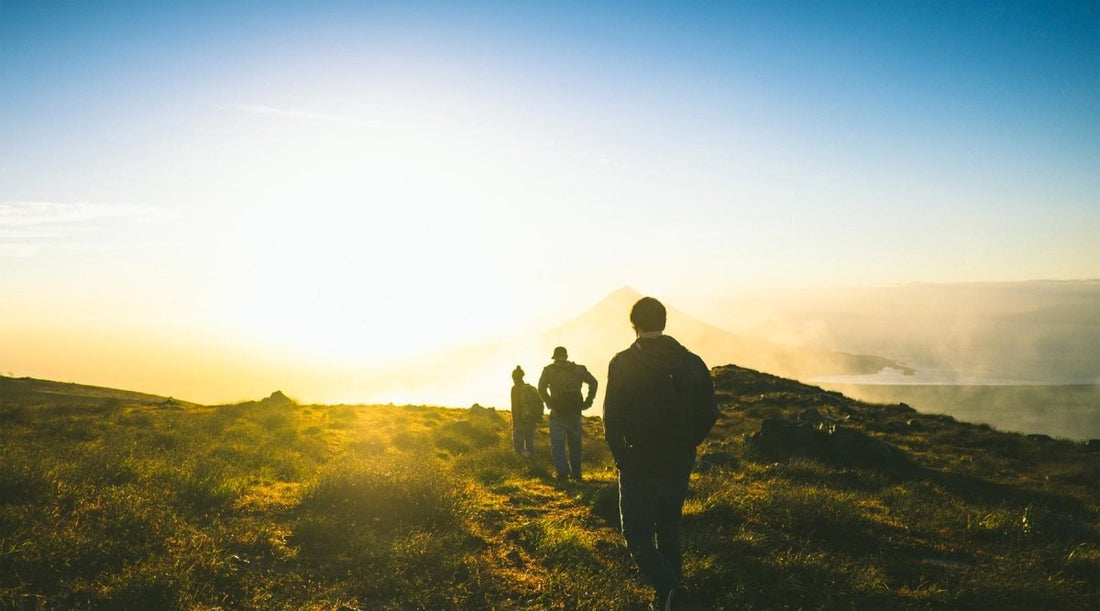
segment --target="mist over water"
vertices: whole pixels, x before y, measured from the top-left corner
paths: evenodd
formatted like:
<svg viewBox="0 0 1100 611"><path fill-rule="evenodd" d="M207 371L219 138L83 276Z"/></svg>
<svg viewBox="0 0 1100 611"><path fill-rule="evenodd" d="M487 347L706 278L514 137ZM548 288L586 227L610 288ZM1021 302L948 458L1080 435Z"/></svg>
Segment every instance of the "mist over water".
<svg viewBox="0 0 1100 611"><path fill-rule="evenodd" d="M823 382L818 385L862 401L886 404L905 403L923 413L947 414L961 421L990 425L999 430L1032 434L1042 434L1079 441L1100 438L1100 385L926 385L850 384Z"/></svg>
<svg viewBox="0 0 1100 611"><path fill-rule="evenodd" d="M891 386L1030 386L1090 385L1095 382L1090 377L1037 380L1020 377L993 377L980 373L969 373L952 368L925 366L914 363L915 372L888 367L876 373L868 374L824 376L810 378L806 382L823 385L829 384Z"/></svg>
<svg viewBox="0 0 1100 611"><path fill-rule="evenodd" d="M948 414L962 420L987 424L1005 430L1078 439L1100 438L1100 291L1100 281L1035 282L926 285L777 292L726 302L716 314L720 321L758 336L794 338L839 351L880 355L904 363L913 369L888 368L870 374L813 376L806 381L864 400L887 403L904 402L923 412Z"/></svg>

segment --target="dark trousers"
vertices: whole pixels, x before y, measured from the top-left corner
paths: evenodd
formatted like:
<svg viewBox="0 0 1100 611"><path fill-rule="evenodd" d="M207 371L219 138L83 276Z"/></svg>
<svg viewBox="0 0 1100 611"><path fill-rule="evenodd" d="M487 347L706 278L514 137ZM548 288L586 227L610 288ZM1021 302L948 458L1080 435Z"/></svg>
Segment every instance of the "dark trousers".
<svg viewBox="0 0 1100 611"><path fill-rule="evenodd" d="M682 568L682 553L680 539L680 528L683 506L688 490L690 471L680 474L659 476L630 474L620 472L619 481L621 527L630 554L647 580L651 582L659 594L679 587Z"/></svg>
<svg viewBox="0 0 1100 611"><path fill-rule="evenodd" d="M513 426L513 445L516 452L522 455L528 453L534 453L535 448L534 444L535 432L535 426Z"/></svg>
<svg viewBox="0 0 1100 611"><path fill-rule="evenodd" d="M581 414L569 415L563 415L552 412L549 421L549 430L552 461L559 478L563 478L571 475L576 479L580 479L582 475L581 469L582 451L581 447L583 426ZM565 450L568 444L568 456Z"/></svg>

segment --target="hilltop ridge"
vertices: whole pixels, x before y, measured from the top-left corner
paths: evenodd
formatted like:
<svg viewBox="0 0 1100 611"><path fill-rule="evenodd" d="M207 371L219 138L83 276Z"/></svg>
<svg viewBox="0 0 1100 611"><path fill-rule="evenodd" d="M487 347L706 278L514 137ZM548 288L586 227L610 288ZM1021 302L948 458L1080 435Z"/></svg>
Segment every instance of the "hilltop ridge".
<svg viewBox="0 0 1100 611"><path fill-rule="evenodd" d="M194 403L158 395L91 385L45 380L28 377L16 377L0 376L0 402L4 401L26 403L40 402L45 403L54 403L61 400L78 403L110 402L137 405L162 405L172 403L180 405L198 405Z"/></svg>

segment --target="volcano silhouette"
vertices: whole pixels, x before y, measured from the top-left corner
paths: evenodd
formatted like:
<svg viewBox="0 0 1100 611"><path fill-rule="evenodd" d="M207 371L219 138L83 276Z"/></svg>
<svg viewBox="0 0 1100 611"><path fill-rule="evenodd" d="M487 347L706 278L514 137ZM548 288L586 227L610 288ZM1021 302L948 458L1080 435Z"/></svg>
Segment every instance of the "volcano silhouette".
<svg viewBox="0 0 1100 611"><path fill-rule="evenodd" d="M888 367L911 371L906 365L880 356L850 354L809 347L790 346L732 333L704 322L665 303L668 313L666 332L696 353L710 366L733 364L782 376L801 379L830 375L872 374ZM606 372L606 365L613 355L629 346L635 337L628 318L630 309L643 295L627 286L613 292L589 310L540 336L542 346L564 345L599 377Z"/></svg>

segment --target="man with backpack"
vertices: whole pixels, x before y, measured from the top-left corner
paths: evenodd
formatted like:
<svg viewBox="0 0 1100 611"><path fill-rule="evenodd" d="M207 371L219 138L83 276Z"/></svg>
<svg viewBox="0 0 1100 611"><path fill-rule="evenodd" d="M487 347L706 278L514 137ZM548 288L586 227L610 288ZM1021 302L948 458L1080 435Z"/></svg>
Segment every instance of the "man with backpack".
<svg viewBox="0 0 1100 611"><path fill-rule="evenodd" d="M629 552L643 574L656 588L654 608L672 610L675 598L682 596L680 588L682 557L679 533L683 506L687 493L697 447L704 439L717 419L718 413L712 379L709 370L700 358L663 333L666 321L666 309L656 298L644 297L633 306L629 317L638 338L629 348L616 355L610 362L604 408L605 437L619 471L620 517L622 530Z"/></svg>
<svg viewBox="0 0 1100 611"><path fill-rule="evenodd" d="M534 456L534 439L536 427L542 418L543 410L543 402L536 388L524 382L525 372L518 364L511 374L514 384L511 390L511 408L514 450L519 454L529 458Z"/></svg>
<svg viewBox="0 0 1100 611"><path fill-rule="evenodd" d="M549 425L551 456L559 482L566 482L571 476L574 481L582 481L581 459L582 427L581 411L592 406L598 386L597 381L584 366L569 361L566 348L559 346L553 350L553 362L544 368L539 380L538 391L550 411ZM588 385L587 396L582 398L581 385ZM568 444L568 457L565 453Z"/></svg>

